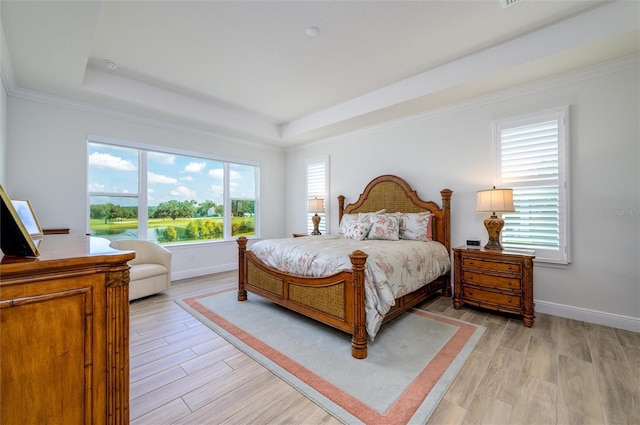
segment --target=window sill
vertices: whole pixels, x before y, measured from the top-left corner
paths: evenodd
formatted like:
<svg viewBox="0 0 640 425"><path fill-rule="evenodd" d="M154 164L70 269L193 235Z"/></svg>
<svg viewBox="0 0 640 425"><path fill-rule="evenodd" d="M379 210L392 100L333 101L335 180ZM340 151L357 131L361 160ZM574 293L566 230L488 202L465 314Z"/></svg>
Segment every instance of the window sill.
<svg viewBox="0 0 640 425"><path fill-rule="evenodd" d="M569 265L569 263L561 262L555 260L534 258L533 263L534 261L534 266L548 268L563 269L567 269Z"/></svg>

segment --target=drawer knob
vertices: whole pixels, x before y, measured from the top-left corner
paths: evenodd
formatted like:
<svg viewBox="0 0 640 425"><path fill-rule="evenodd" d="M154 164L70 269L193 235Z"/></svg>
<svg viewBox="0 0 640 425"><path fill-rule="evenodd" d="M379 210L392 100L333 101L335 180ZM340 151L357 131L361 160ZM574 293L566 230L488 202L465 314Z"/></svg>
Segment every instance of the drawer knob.
<svg viewBox="0 0 640 425"><path fill-rule="evenodd" d="M512 301L512 299L510 298L508 298L508 302L511 303Z"/></svg>
<svg viewBox="0 0 640 425"><path fill-rule="evenodd" d="M508 285L511 286L512 284L511 280L510 282L509 280Z"/></svg>
<svg viewBox="0 0 640 425"><path fill-rule="evenodd" d="M469 261L469 264L472 265L475 263L473 261Z"/></svg>
<svg viewBox="0 0 640 425"><path fill-rule="evenodd" d="M469 295L473 295L473 291L469 291L469 293L468 291Z"/></svg>
<svg viewBox="0 0 640 425"><path fill-rule="evenodd" d="M508 267L508 270L511 270L512 268L512 267L510 264Z"/></svg>
<svg viewBox="0 0 640 425"><path fill-rule="evenodd" d="M469 273L468 278L469 279L471 279L469 280L473 279L473 275L470 275Z"/></svg>

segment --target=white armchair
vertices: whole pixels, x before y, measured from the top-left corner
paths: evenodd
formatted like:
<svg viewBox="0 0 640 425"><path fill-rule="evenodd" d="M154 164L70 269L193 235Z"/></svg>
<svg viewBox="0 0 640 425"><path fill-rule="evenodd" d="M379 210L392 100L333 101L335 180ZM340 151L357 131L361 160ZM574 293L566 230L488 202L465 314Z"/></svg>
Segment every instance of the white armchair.
<svg viewBox="0 0 640 425"><path fill-rule="evenodd" d="M144 240L138 240L129 239L125 240L118 240L111 242L110 246L116 249L135 251L136 257L128 263L131 267L130 272L129 301L161 292L169 288L171 284L171 263L172 253L167 249L156 243Z"/></svg>

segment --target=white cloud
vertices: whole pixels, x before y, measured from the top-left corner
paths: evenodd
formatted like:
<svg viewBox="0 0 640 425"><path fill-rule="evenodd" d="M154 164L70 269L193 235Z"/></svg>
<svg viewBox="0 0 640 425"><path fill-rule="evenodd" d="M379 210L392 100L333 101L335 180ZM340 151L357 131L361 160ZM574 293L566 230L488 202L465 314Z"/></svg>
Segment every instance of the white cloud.
<svg viewBox="0 0 640 425"><path fill-rule="evenodd" d="M170 192L170 196L171 195L176 198L183 200L189 200L196 199L196 192L190 189L185 186L178 186L178 187Z"/></svg>
<svg viewBox="0 0 640 425"><path fill-rule="evenodd" d="M229 188L231 195L236 196L241 196L241 195L238 191L239 188L241 188L241 184L242 176L239 172L234 170L230 170L229 173Z"/></svg>
<svg viewBox="0 0 640 425"><path fill-rule="evenodd" d="M105 190L105 186L101 184L95 183L91 183L88 188L89 192L104 192Z"/></svg>
<svg viewBox="0 0 640 425"><path fill-rule="evenodd" d="M210 177L216 179L222 180L224 176L224 170L220 168L216 168L218 169L213 169L209 170L208 175Z"/></svg>
<svg viewBox="0 0 640 425"><path fill-rule="evenodd" d="M148 159L158 164L167 165L174 165L175 163L176 156L172 154L169 154L157 152L147 152Z"/></svg>
<svg viewBox="0 0 640 425"><path fill-rule="evenodd" d="M101 168L107 168L116 170L127 171L133 171L137 169L136 165L134 165L131 161L120 158L107 153L95 152L89 156L89 165Z"/></svg>
<svg viewBox="0 0 640 425"><path fill-rule="evenodd" d="M223 196L224 190L223 186L217 185L211 185L211 191L215 198L216 194L219 197Z"/></svg>
<svg viewBox="0 0 640 425"><path fill-rule="evenodd" d="M148 183L151 184L175 184L179 181L175 178L151 172L149 172L148 175Z"/></svg>
<svg viewBox="0 0 640 425"><path fill-rule="evenodd" d="M242 180L242 175L238 171L230 170L230 181L235 181Z"/></svg>
<svg viewBox="0 0 640 425"><path fill-rule="evenodd" d="M193 177L188 175L186 176L180 177L180 180L183 181L194 181Z"/></svg>
<svg viewBox="0 0 640 425"><path fill-rule="evenodd" d="M187 164L184 169L183 171L185 172L192 173L200 173L206 167L206 163L204 162L192 162L188 164Z"/></svg>

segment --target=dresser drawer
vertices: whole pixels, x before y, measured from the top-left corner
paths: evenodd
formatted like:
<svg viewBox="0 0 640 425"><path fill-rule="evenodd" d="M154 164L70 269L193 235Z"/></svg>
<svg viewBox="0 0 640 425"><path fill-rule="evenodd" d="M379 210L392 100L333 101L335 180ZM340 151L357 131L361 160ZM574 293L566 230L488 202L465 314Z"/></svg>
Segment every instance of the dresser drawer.
<svg viewBox="0 0 640 425"><path fill-rule="evenodd" d="M495 304L517 308L521 308L521 297L519 296L508 295L466 287L463 291L463 298L470 301L475 300L482 302L489 302Z"/></svg>
<svg viewBox="0 0 640 425"><path fill-rule="evenodd" d="M493 276L469 271L463 271L462 280L468 283L472 283L501 288L511 289L519 291L521 290L521 282L520 278L512 277Z"/></svg>
<svg viewBox="0 0 640 425"><path fill-rule="evenodd" d="M481 260L470 258L463 258L463 267L472 267L484 269L488 270L492 270L504 272L510 272L520 274L521 272L521 268L520 264L516 264L496 262L491 261Z"/></svg>

